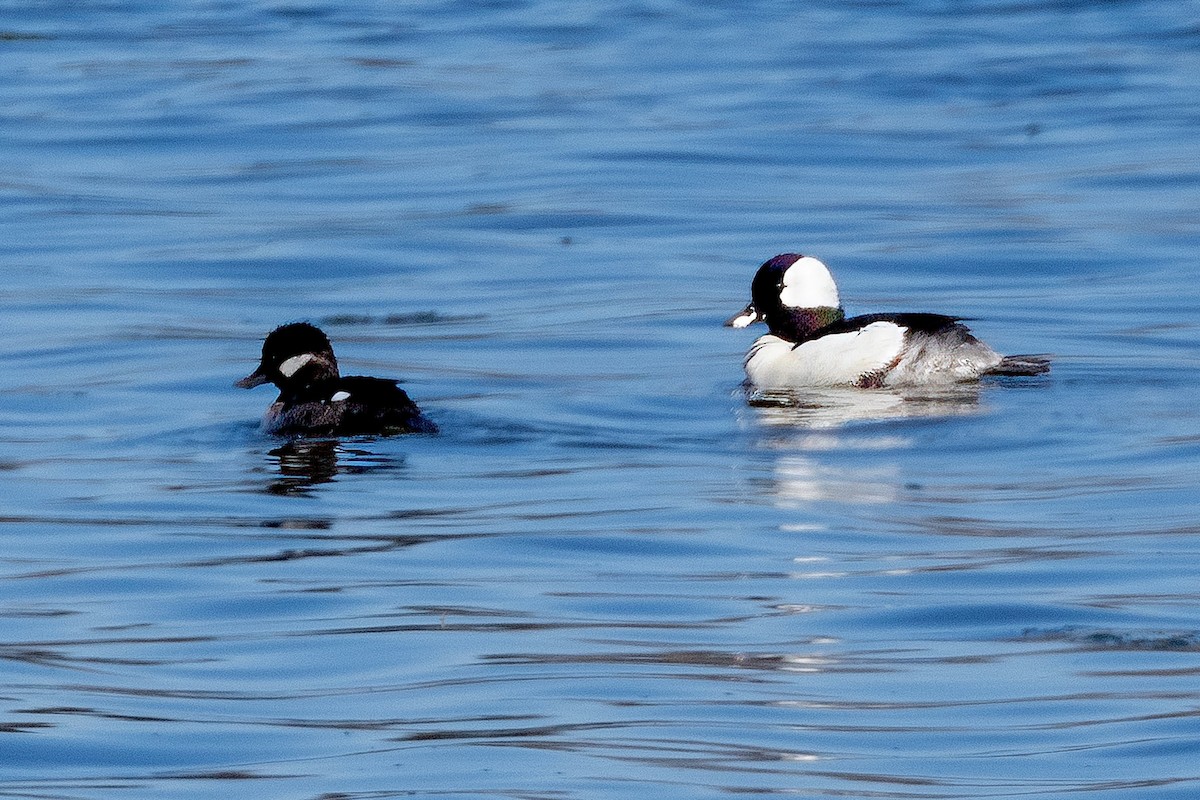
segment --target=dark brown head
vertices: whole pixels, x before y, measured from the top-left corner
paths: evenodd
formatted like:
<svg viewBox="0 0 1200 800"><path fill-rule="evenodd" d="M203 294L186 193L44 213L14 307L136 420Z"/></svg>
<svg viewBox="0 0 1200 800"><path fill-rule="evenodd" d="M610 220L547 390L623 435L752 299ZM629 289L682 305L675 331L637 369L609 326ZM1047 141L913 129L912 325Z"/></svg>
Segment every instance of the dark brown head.
<svg viewBox="0 0 1200 800"><path fill-rule="evenodd" d="M252 388L269 382L274 384L282 390L287 387L311 383L317 380L339 377L338 366L328 337L318 328L306 322L285 324L272 331L264 340L260 364L253 372L233 385L240 388Z"/></svg>

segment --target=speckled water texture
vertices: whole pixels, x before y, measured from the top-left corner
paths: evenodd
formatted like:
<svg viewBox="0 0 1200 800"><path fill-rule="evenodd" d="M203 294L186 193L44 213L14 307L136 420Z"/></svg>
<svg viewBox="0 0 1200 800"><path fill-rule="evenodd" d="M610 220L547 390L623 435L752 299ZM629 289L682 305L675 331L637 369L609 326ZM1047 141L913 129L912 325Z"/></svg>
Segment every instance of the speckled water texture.
<svg viewBox="0 0 1200 800"><path fill-rule="evenodd" d="M1188 798L1200 795L1200 437L1197 246L1200 242L1200 3L1183 2L450 3L7 3L0 11L0 322L0 796L49 798L679 798ZM754 268L778 252L812 252L832 267L848 312L919 311L960 315L1000 353L1054 352L1051 375L926 396L833 390L781 408L746 403L740 362L755 334L720 327L747 302ZM329 332L345 372L394 377L442 429L441 435L284 443L262 435L257 423L274 393L231 388L257 361L263 335L281 322L307 319Z"/></svg>

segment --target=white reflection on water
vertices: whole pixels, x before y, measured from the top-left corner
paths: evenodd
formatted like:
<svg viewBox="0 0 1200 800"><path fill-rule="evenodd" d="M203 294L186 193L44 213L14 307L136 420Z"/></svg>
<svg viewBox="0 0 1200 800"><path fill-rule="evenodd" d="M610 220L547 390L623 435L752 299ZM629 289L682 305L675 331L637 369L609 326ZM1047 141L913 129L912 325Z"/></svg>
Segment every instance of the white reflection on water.
<svg viewBox="0 0 1200 800"><path fill-rule="evenodd" d="M848 469L831 466L803 456L784 456L777 461L775 472L777 505L784 507L796 507L824 501L834 501L857 504L880 504L895 501L899 498L900 477L898 468L894 463L865 469L860 468Z"/></svg>
<svg viewBox="0 0 1200 800"><path fill-rule="evenodd" d="M760 410L759 419L764 425L797 427L809 430L838 429L851 423L906 419L948 417L979 413L983 409L980 403L981 387L974 383L949 388L920 390L832 388L787 392L753 390L748 395L748 402Z"/></svg>
<svg viewBox="0 0 1200 800"><path fill-rule="evenodd" d="M886 504L900 500L903 482L897 462L877 458L869 464L841 465L807 454L850 451L895 452L912 446L912 439L890 429L874 431L865 424L905 419L937 419L981 413L980 387L974 384L946 389L920 391L843 389L821 389L787 393L752 391L747 400L755 407L758 419L774 435L768 446L780 452L774 468L774 496L778 507L795 508L830 501L859 505Z"/></svg>

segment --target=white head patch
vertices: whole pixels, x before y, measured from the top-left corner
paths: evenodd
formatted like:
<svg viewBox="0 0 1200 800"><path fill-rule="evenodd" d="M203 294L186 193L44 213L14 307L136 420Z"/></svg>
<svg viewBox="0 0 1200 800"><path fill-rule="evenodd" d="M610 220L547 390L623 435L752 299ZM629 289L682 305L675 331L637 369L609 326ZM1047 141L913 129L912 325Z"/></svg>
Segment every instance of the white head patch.
<svg viewBox="0 0 1200 800"><path fill-rule="evenodd" d="M351 394L345 391L337 391L331 396L330 401L333 402L338 402L346 400L350 398Z"/></svg>
<svg viewBox="0 0 1200 800"><path fill-rule="evenodd" d="M284 376L290 378L300 369L316 357L314 353L305 353L288 358L279 365L279 372Z"/></svg>
<svg viewBox="0 0 1200 800"><path fill-rule="evenodd" d="M803 256L795 261L784 273L780 299L784 306L796 308L840 307L840 301L836 285L826 265L818 259L808 256Z"/></svg>

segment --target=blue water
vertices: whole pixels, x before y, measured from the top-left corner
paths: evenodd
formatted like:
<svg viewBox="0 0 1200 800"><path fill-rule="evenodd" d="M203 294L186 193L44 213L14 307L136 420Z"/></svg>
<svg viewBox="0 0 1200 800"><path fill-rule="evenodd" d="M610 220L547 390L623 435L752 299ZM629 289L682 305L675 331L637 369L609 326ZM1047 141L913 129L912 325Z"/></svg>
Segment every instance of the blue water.
<svg viewBox="0 0 1200 800"><path fill-rule="evenodd" d="M1200 2L547 3L450 1L417 3L8 3L0 11L0 368L0 796L51 798L699 798L747 794L821 798L1193 798L1200 794L1200 351L1196 254L1200 240ZM905 309L962 315L998 351L1055 353L1049 378L992 383L948 398L834 391L785 408L750 406L740 390L742 356L755 334L719 325L745 304L756 265L785 250L815 254L833 267L849 313ZM235 390L272 326L301 318L323 325L348 372L395 376L444 431L439 436L280 443L257 429L272 392Z"/></svg>

